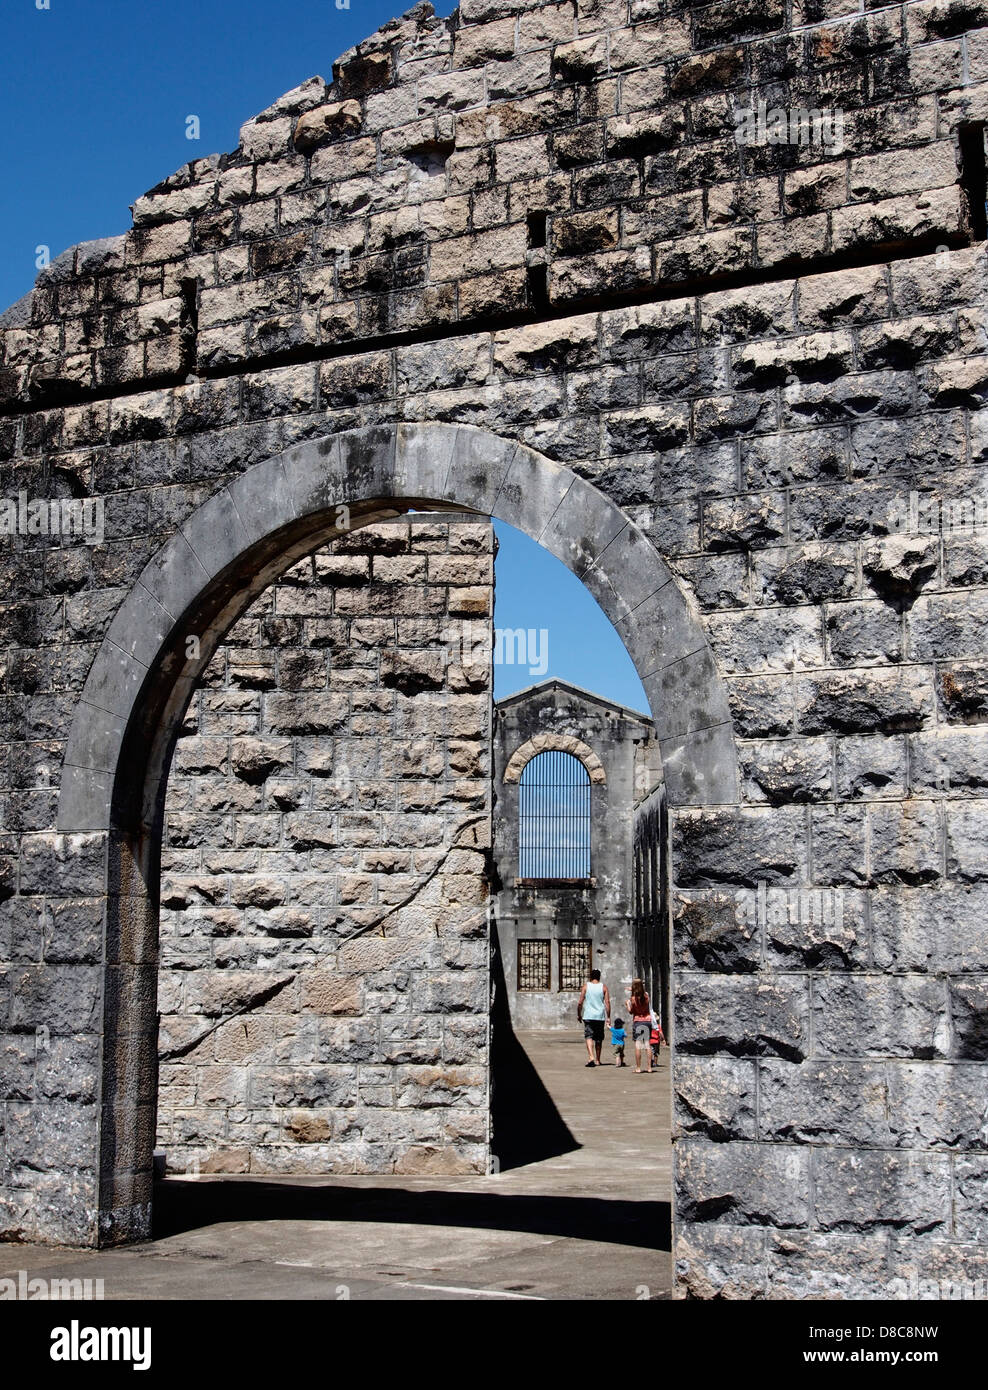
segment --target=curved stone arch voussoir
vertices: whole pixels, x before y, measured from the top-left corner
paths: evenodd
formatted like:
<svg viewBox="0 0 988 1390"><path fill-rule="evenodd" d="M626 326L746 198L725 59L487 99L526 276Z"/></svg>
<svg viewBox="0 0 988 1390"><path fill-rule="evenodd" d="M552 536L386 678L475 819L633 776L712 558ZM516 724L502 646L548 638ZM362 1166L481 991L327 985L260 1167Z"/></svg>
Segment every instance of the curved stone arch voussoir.
<svg viewBox="0 0 988 1390"><path fill-rule="evenodd" d="M505 768L503 780L510 783L519 783L524 768L530 760L541 752L552 751L566 752L578 759L584 767L592 784L606 784L606 776L603 764L592 748L580 739L567 735L538 734L527 740L513 752Z"/></svg>
<svg viewBox="0 0 988 1390"><path fill-rule="evenodd" d="M569 469L520 444L474 426L434 423L368 427L304 442L247 469L193 512L148 564L114 618L87 678L68 740L59 803L59 829L66 833L109 829L126 734L140 712L142 693L181 629L208 601L229 627L231 595L244 595L240 610L291 560L331 538L341 528L419 507L471 511L509 523L548 549L584 582L622 638L645 686L661 749L668 799L673 807L737 803L737 759L727 698L704 633L665 563L648 540L603 493ZM216 642L196 661L176 662L175 690L191 692ZM254 576L253 587L245 587L244 572Z"/></svg>

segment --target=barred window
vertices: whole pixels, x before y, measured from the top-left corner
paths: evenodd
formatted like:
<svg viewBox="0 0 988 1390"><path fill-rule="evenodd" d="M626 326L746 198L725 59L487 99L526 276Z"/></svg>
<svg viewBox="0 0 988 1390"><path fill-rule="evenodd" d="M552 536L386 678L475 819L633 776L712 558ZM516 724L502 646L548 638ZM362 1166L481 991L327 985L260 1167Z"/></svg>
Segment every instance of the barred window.
<svg viewBox="0 0 988 1390"><path fill-rule="evenodd" d="M589 939L559 940L559 990L564 991L579 991L588 977L591 966L591 942Z"/></svg>
<svg viewBox="0 0 988 1390"><path fill-rule="evenodd" d="M550 975L551 961L549 940L523 939L517 942L518 958L518 990L548 991L550 987Z"/></svg>
<svg viewBox="0 0 988 1390"><path fill-rule="evenodd" d="M587 879L590 875L590 777L582 762L572 754L550 749L529 759L521 774L519 808L519 877L523 879L550 880Z"/></svg>

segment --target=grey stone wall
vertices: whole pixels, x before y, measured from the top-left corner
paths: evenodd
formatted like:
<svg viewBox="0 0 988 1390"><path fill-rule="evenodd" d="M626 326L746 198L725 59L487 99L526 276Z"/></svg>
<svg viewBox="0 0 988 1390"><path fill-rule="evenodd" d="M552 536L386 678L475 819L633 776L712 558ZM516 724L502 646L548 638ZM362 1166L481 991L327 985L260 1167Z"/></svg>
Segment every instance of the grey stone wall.
<svg viewBox="0 0 988 1390"><path fill-rule="evenodd" d="M664 787L660 784L636 802L633 819L634 893L633 899L635 971L645 982L667 1038L672 1034L671 963L670 959L668 817Z"/></svg>
<svg viewBox="0 0 988 1390"><path fill-rule="evenodd" d="M490 663L479 658L464 667L462 636L491 621L493 531L489 524L417 520L367 526L298 563L247 610L211 660L186 716L168 787L162 867L158 1133L169 1170L271 1173L487 1171L488 1157L488 910L484 845L490 817Z"/></svg>
<svg viewBox="0 0 988 1390"><path fill-rule="evenodd" d="M980 496L986 446L985 252L969 213L978 179L957 164L964 124L988 118L988 13L981 4L920 1L871 10L604 0L555 7L518 0L469 0L447 21L420 7L246 125L237 151L193 162L138 202L130 233L66 252L0 324L0 496L103 498L107 529L101 545L16 533L1 551L3 663L0 778L0 1016L3 1020L2 1229L85 1243L147 1232L153 1090L147 1017L155 925L145 899L156 834L127 799L129 770L113 761L129 729L167 726L167 690L199 677L168 645L203 605L209 632L230 619L229 574L298 559L324 470L370 506L447 502L518 523L583 576L636 659L659 735L672 832L678 1189L674 1201L678 1291L698 1296L883 1295L891 1278L985 1274L988 1158L983 1122L988 972L985 920L985 531L944 525L948 503ZM739 145L732 112L767 106L842 111L842 143ZM931 531L911 534L911 493L936 511ZM792 911L770 892L811 891Z"/></svg>
<svg viewBox="0 0 988 1390"><path fill-rule="evenodd" d="M637 785L645 768L640 746L653 734L650 721L604 699L590 697L562 682L551 679L530 691L508 697L495 705L494 776L494 864L497 877L496 926L512 1021L517 1028L576 1028L576 994L560 987L559 943L565 940L590 940L593 968L600 969L618 1015L634 971L633 910L633 810ZM519 883L520 768L514 765L536 755L544 741L546 746L590 754L590 883L580 887ZM551 944L550 988L546 991L518 990L517 952L519 939L548 940Z"/></svg>

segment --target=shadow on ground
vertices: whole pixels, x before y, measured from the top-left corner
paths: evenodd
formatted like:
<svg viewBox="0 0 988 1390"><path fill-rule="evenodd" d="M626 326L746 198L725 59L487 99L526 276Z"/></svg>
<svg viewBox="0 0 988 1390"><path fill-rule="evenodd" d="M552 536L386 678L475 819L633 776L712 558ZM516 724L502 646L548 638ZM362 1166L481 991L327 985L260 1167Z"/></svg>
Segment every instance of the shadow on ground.
<svg viewBox="0 0 988 1390"><path fill-rule="evenodd" d="M581 1147L570 1131L512 1028L500 950L495 950L492 957L491 1064L491 1147L500 1171L522 1166L574 1151Z"/></svg>
<svg viewBox="0 0 988 1390"><path fill-rule="evenodd" d="M396 1178L379 1186L350 1185L345 1179L298 1183L254 1177L202 1177L197 1180L163 1180L155 1185L153 1216L154 1240L221 1223L285 1221L365 1222L518 1232L666 1251L670 1249L670 1203L566 1194L526 1193L497 1188L497 1178L471 1180L491 1183L487 1191L447 1189L430 1189L402 1187ZM492 1148L499 1171L517 1169L581 1149L510 1024L503 970L498 952L492 965Z"/></svg>
<svg viewBox="0 0 988 1390"><path fill-rule="evenodd" d="M164 1180L155 1185L153 1240L224 1222L298 1220L431 1225L520 1232L662 1250L670 1249L670 1203L561 1196L412 1190L392 1187L353 1187L341 1185L298 1185L255 1178L200 1180Z"/></svg>

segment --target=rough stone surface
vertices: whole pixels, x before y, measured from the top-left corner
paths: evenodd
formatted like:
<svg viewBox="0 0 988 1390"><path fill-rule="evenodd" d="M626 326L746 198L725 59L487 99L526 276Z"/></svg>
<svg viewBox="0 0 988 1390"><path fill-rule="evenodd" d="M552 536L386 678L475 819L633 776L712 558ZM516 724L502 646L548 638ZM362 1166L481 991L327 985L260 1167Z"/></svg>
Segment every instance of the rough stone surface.
<svg viewBox="0 0 988 1390"><path fill-rule="evenodd" d="M490 649L470 650L467 639L492 618L492 587L487 580L485 611L457 617L463 585L477 588L473 565L488 563L494 539L489 523L421 520L366 527L297 563L243 614L212 658L186 715L168 788L163 844L157 1145L170 1172L333 1173L487 1171L488 891L483 836L470 834L490 816ZM448 711L456 701L455 739Z"/></svg>
<svg viewBox="0 0 988 1390"><path fill-rule="evenodd" d="M300 555L298 498L329 534L330 503L476 505L545 540L588 585L633 653L652 705L668 795L675 1038L684 1067L674 1215L678 1291L693 1297L878 1297L891 1268L985 1273L985 1153L972 1101L986 1063L986 723L986 264L955 155L962 126L988 114L984 10L918 1L862 14L831 6L540 5L534 0L466 0L453 18L416 6L244 126L237 150L191 162L139 200L126 235L69 249L0 322L0 496L104 502L101 542L28 530L4 537L0 709L0 1023L13 1060L3 1094L0 1210L4 1232L84 1244L147 1234L154 1102L154 919L138 792L105 751L168 727L166 691L188 695L202 670L180 648L195 621L217 641L234 620L223 574L264 587ZM310 861L338 853L326 810L264 800L278 782L332 785L333 767L297 763L304 739L335 740L350 718L352 692L309 687L319 663L301 647L286 691L277 658L251 662L222 693L231 725L199 749L212 855L261 861L277 831ZM322 1062L291 1092L292 1059L258 1062L256 1104L278 1108L271 1150L327 1146L324 1111L379 1083L356 1031L344 1059ZM394 1108L361 1135L394 1162L398 1112L427 1170L438 1096L474 1107L473 1062L458 1051L452 1090L430 1075L435 1060L396 1060ZM278 873L257 873L242 902L192 903L214 926L183 945L200 963L256 913L267 914L275 959L308 949L308 904L275 902ZM762 100L784 111L841 112L841 141L744 145L734 116ZM359 857L434 848L360 837L355 821L337 907L352 919L388 872ZM381 690L417 708L438 692L436 665L413 644L380 673ZM356 991L315 970L305 997L333 1029L355 1028ZM451 968L421 992L430 1013L477 1012L477 997ZM370 935L339 946L345 975L400 970ZM428 567L372 616L430 618ZM889 1109L867 1144L835 1084ZM396 430L421 425L413 497L403 491ZM121 1083L113 1126L103 1126L87 1068ZM237 1111L237 1076L204 1075L224 1115ZM346 620L361 569L341 567L333 617ZM470 726L472 693L449 692L449 737ZM220 1021L243 992L208 989L200 1015ZM30 1057L36 1037L51 1046L72 1097L53 1094L55 1068ZM751 1133L750 1088L770 1101ZM241 816L258 843L235 843ZM461 588L468 612L483 584Z"/></svg>

